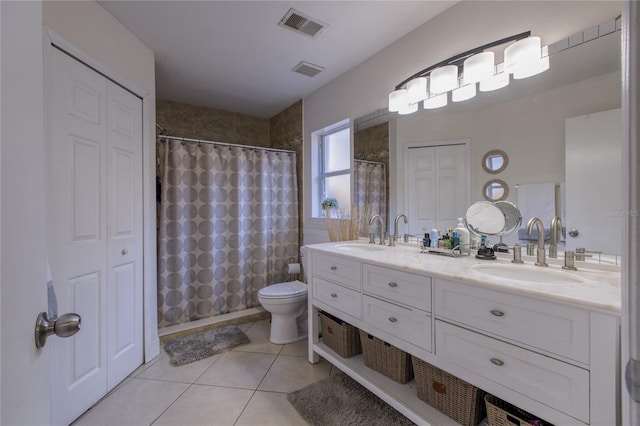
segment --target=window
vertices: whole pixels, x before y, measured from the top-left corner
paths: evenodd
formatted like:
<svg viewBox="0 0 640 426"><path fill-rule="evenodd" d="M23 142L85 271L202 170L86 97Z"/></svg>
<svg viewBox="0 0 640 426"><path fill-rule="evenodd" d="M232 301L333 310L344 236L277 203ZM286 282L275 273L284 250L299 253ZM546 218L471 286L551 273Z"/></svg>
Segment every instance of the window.
<svg viewBox="0 0 640 426"><path fill-rule="evenodd" d="M342 217L349 217L351 201L351 181L350 177L351 159L350 127L347 120L346 124L343 122L315 134L314 154L313 159L316 172L314 176L313 200L312 205L313 217L325 217L325 212L322 208L322 201L327 198L334 198L338 201L339 207L338 211Z"/></svg>

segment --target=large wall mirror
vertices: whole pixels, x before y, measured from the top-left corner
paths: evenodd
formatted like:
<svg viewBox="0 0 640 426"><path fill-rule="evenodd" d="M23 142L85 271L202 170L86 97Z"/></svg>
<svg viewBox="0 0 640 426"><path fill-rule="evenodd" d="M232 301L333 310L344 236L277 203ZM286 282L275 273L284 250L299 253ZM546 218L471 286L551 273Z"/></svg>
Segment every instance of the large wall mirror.
<svg viewBox="0 0 640 426"><path fill-rule="evenodd" d="M484 185L490 182L503 184L503 192L491 184L491 193L500 194L499 200L517 201L515 188L522 183L550 182L565 182L564 127L567 118L618 108L621 102L620 57L620 33L617 31L585 43L553 54L550 58L551 66L549 71L525 80L512 80L510 86L494 92L481 93L469 102L452 103L438 110L420 111L408 117L391 114L369 114L375 118L360 120L356 133L364 132L369 128L382 125L391 129L391 162L387 170L390 174L387 184L389 195L387 230L396 213L405 213L405 202L401 183L391 187L394 183L403 181L402 160L404 145L424 141L450 140L469 138L471 157L469 162L470 202L486 199L488 188ZM379 146L375 146L375 156L389 158L389 153ZM356 155L366 159L366 153L356 150ZM503 155L500 159L494 157L488 158L484 154ZM551 115L557 119L549 121L547 117ZM410 222L417 218L408 217ZM457 216L465 215L463 210ZM456 223L447 226L455 227Z"/></svg>

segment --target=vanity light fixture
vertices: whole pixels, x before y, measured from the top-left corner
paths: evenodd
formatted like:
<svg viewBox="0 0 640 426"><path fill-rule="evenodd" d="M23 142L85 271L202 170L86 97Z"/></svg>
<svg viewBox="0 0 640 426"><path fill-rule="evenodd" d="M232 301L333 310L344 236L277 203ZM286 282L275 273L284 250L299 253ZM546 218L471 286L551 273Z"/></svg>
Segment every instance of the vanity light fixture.
<svg viewBox="0 0 640 426"><path fill-rule="evenodd" d="M485 92L499 89L508 85L512 74L515 80L533 76L549 69L548 47L541 47L540 37L531 37L531 32L527 31L472 49L431 66L409 77L396 86L389 96L389 111L407 115L418 110L418 105L422 100L424 109L440 108L447 105L449 91L453 102L459 102L473 98L478 90ZM509 43L504 52L504 63L495 64L495 55L493 48Z"/></svg>
<svg viewBox="0 0 640 426"><path fill-rule="evenodd" d="M473 84L462 85L452 91L452 102L459 102L463 101L468 100L476 96L476 83L471 83Z"/></svg>
<svg viewBox="0 0 640 426"><path fill-rule="evenodd" d="M434 109L442 107L447 105L448 101L447 97L447 93L445 93L432 95L431 97L423 102L423 107L426 109Z"/></svg>

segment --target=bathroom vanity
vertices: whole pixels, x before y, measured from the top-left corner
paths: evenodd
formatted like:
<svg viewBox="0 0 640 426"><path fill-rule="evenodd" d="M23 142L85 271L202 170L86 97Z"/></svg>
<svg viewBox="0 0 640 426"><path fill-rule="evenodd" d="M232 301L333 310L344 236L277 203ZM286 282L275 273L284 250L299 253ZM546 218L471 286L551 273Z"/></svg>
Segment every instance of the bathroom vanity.
<svg viewBox="0 0 640 426"><path fill-rule="evenodd" d="M621 298L619 272L596 267L564 272L559 263L544 267L534 266L535 259L525 257L525 264L514 264L507 258L490 261L477 260L472 256L454 258L421 253L417 247L402 246L390 247L357 242L340 242L306 246L306 261L309 290L309 359L313 364L323 357L373 392L417 424L451 424L453 420L417 398L414 380L403 386L365 366L361 355L350 358L342 358L325 345L319 335L318 310L323 310L383 340L496 396L557 425L612 425L620 423L619 346Z"/></svg>

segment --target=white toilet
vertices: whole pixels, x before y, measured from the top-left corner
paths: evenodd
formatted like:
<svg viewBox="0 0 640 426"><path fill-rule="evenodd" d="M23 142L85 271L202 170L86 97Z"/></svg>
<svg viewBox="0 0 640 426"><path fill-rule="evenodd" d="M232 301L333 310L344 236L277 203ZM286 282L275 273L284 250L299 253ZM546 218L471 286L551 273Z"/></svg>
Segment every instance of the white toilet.
<svg viewBox="0 0 640 426"><path fill-rule="evenodd" d="M258 299L264 309L271 313L271 318L270 341L275 344L283 344L295 342L307 338L306 318L307 306L307 285L299 281L293 281L270 285L258 291Z"/></svg>

